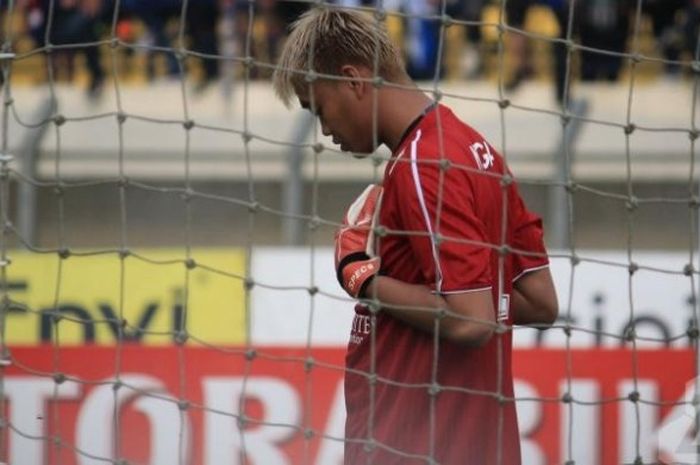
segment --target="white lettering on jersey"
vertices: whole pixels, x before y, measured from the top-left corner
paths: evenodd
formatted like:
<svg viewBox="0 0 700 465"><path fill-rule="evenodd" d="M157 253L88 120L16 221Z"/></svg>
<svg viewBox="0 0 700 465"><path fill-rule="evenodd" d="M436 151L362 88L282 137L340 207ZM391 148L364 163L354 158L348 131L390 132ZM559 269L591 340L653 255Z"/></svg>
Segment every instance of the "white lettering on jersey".
<svg viewBox="0 0 700 465"><path fill-rule="evenodd" d="M507 320L509 316L510 308L509 310L510 304L510 295L505 293L501 295L500 303L498 311L498 321L503 322Z"/></svg>
<svg viewBox="0 0 700 465"><path fill-rule="evenodd" d="M369 315L364 315L356 314L353 321L351 334L350 341L353 344L359 344L363 341L366 336L370 334L371 330L371 319Z"/></svg>
<svg viewBox="0 0 700 465"><path fill-rule="evenodd" d="M487 170L493 166L495 159L490 150L489 144L486 141L474 143L469 147L471 151L477 166L481 170Z"/></svg>

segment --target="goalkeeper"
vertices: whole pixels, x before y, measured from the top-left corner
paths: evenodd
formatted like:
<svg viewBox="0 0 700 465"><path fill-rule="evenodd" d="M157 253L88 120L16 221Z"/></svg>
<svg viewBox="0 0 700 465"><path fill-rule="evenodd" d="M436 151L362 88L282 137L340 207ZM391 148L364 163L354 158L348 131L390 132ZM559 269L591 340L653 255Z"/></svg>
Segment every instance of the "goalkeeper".
<svg viewBox="0 0 700 465"><path fill-rule="evenodd" d="M559 311L543 242L541 220L526 209L501 155L477 132L459 119L449 108L430 99L410 81L399 54L382 27L370 16L326 6L308 11L292 27L274 77L275 92L288 106L295 97L318 117L324 133L344 150L364 157L383 143L393 152L381 185L369 186L350 207L336 236L336 265L339 282L350 295L362 301L357 306L346 359L345 393L347 410L345 464L520 464L520 450L511 371L511 332L508 327L514 324L551 324Z"/></svg>

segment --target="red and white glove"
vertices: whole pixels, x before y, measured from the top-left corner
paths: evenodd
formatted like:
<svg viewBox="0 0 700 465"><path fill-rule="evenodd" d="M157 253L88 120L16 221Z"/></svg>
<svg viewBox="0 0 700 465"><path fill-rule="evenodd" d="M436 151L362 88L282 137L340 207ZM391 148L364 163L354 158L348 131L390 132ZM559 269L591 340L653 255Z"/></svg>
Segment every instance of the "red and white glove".
<svg viewBox="0 0 700 465"><path fill-rule="evenodd" d="M335 236L335 264L339 283L348 294L356 299L362 297L367 286L380 269L380 259L375 255L374 246L374 228L380 209L382 194L382 186L373 184L367 187L363 192L350 206L346 213L342 223Z"/></svg>

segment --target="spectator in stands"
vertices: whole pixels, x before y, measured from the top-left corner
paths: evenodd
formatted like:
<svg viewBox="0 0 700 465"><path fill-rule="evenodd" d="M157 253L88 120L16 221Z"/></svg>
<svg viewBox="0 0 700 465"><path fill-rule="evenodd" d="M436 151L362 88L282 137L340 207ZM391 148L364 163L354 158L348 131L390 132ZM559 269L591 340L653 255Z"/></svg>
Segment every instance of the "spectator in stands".
<svg viewBox="0 0 700 465"><path fill-rule="evenodd" d="M88 44L95 43L99 41L98 30L103 5L101 0L30 0L27 5L30 34L39 46L51 45ZM54 59L49 60L52 66L63 66L63 71L72 78L74 52L81 53L85 56L86 66L89 75L88 90L88 97L95 98L100 95L104 82L105 74L100 61L100 52L97 45L89 45L82 47L66 49L58 53L59 57L58 63ZM52 17L50 26L48 22L50 12ZM57 53L53 50L52 55Z"/></svg>
<svg viewBox="0 0 700 465"><path fill-rule="evenodd" d="M220 16L219 0L196 0L188 3L188 7L186 23L186 27L191 39L191 49L195 52L212 57L213 58L205 57L202 63L203 71L203 75L195 90L200 91L213 82L219 77L219 60L213 57L219 55L217 35L217 27Z"/></svg>
<svg viewBox="0 0 700 465"><path fill-rule="evenodd" d="M689 2L688 0L645 0L642 4L642 9L649 17L652 23L654 36L663 58L667 60L679 60L681 52L683 48L683 39L682 30L679 26L678 21L679 13L686 7ZM671 76L679 74L680 68L676 65L666 63L665 68L666 73Z"/></svg>
<svg viewBox="0 0 700 465"><path fill-rule="evenodd" d="M629 30L629 24L631 5L629 0L590 0L577 5L575 19L579 26L581 44L588 47L611 52L621 53L625 51ZM617 80L623 61L622 56L618 56L583 50L581 54L581 79L585 81L602 80L613 81Z"/></svg>
<svg viewBox="0 0 700 465"><path fill-rule="evenodd" d="M683 32L685 45L685 49L693 59L697 59L698 57L700 46L700 0L689 0L688 5L685 12L683 26ZM696 72L700 72L700 70L696 70Z"/></svg>
<svg viewBox="0 0 700 465"><path fill-rule="evenodd" d="M569 7L569 0L508 0L506 4L507 25L520 29L523 29L527 12L535 4L547 5L553 13L559 27L559 33L558 38L567 38ZM510 38L510 54L514 69L512 76L507 80L504 87L506 91L513 91L526 79L530 77L533 71L530 65L530 52L527 36L520 34L512 34ZM558 43L552 43L555 73L556 98L560 105L563 101L565 87L567 51L565 45Z"/></svg>
<svg viewBox="0 0 700 465"><path fill-rule="evenodd" d="M482 44L482 30L481 25L465 26L466 49L461 60L461 65L464 71L463 73L469 78L476 78L480 76L484 73L484 52ZM456 20L474 22L480 22L482 19L482 13L487 0L447 0L447 14Z"/></svg>
<svg viewBox="0 0 700 465"><path fill-rule="evenodd" d="M440 15L440 3L432 0L415 0L403 2L403 9L406 14L405 38L407 46L406 66L410 77L415 80L428 80L443 76L443 57L439 56L440 46L441 22L427 17Z"/></svg>
<svg viewBox="0 0 700 465"><path fill-rule="evenodd" d="M173 49L174 38L166 32L168 22L178 19L181 13L181 0L122 0L120 4L121 13L131 14L139 18L147 28L148 40L149 45L163 49ZM166 76L177 76L179 71L177 60L173 51L164 52L166 63ZM155 60L158 52L149 52L146 61L146 72L148 80L153 80L156 75Z"/></svg>
<svg viewBox="0 0 700 465"><path fill-rule="evenodd" d="M179 67L176 54L180 44L176 43L177 35L168 32L168 23L179 21L182 15L183 0L122 0L120 6L122 13L132 15L141 19L145 25L152 40L152 45L161 49L165 49L166 65L166 76L179 76ZM217 26L220 16L219 0L198 0L188 2L184 28L191 41L187 48L193 51L206 56L202 60L203 75L195 90L201 90L218 78L218 53ZM156 76L155 61L156 53L148 53L146 73L150 81Z"/></svg>
<svg viewBox="0 0 700 465"><path fill-rule="evenodd" d="M235 29L240 57L245 55L246 43L250 48L249 52L256 60L269 63L276 63L278 54L287 33L288 27L305 11L309 8L310 3L306 1L287 1L265 0L252 1L248 0L234 0ZM263 39L262 44L253 34L249 34L249 28L251 5L255 19L261 20L263 28ZM272 73L268 68L258 68L251 69L251 77L255 78L262 77L269 77Z"/></svg>

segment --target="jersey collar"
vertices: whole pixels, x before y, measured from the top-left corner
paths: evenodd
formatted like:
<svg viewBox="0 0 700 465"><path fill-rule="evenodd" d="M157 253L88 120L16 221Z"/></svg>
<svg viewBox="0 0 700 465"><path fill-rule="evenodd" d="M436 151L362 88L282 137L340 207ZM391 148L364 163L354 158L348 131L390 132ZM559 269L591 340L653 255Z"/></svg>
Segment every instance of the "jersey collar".
<svg viewBox="0 0 700 465"><path fill-rule="evenodd" d="M405 142L408 137L416 128L427 114L437 107L437 102L433 101L414 119L404 131L401 136L397 145L397 151L403 146Z"/></svg>

